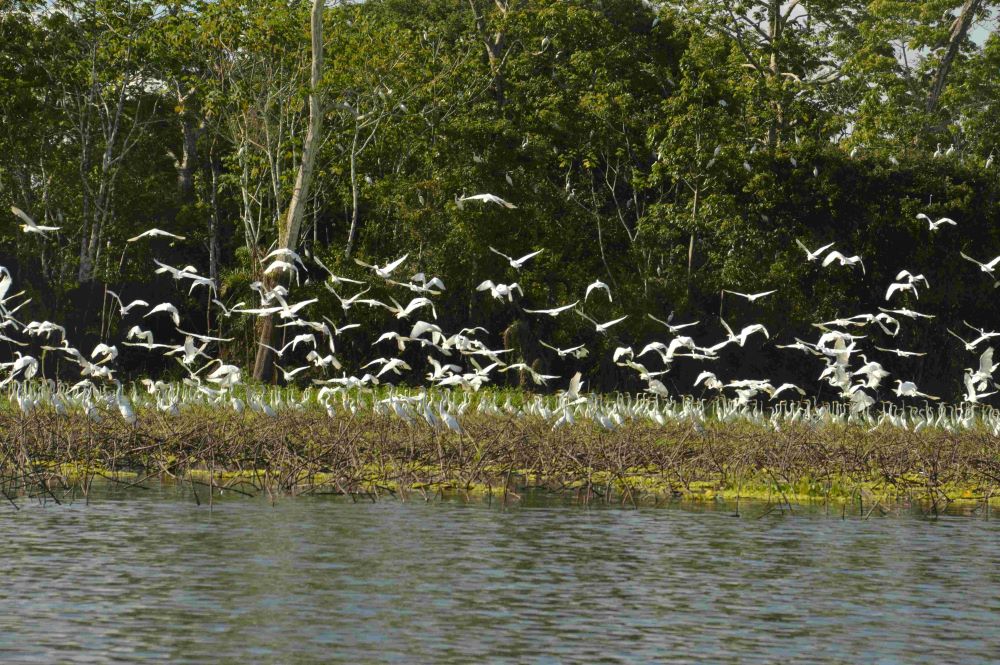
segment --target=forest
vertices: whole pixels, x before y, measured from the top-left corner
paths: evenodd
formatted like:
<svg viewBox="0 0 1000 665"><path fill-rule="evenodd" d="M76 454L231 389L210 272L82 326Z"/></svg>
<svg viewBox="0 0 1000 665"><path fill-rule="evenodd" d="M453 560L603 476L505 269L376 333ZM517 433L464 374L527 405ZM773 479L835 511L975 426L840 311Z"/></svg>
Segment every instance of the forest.
<svg viewBox="0 0 1000 665"><path fill-rule="evenodd" d="M229 315L228 308L259 306L254 283L275 284L265 257L287 245L305 264L285 279L295 301L316 298L311 318L361 326L336 337L336 351L347 373L396 348L371 346L381 331L410 328L380 307L344 309L338 301L363 289L348 283L332 285L313 257L339 276L368 282L372 272L355 261L381 265L408 254L398 279L420 272L446 285L433 302L441 329L484 326L491 348L513 348L511 359L564 378L579 368L593 389L640 390L644 382L611 359L614 348L666 338L666 328L645 315L699 324L684 331L698 338L722 336L720 317L735 329L760 322L770 333L724 352L710 369L720 375L795 381L814 394L822 364L775 346L818 336L817 322L904 306L936 318L908 320L894 339L866 329L878 346L917 350L927 355L882 359L926 391L954 396L961 388L961 369L976 360L949 331L974 338L967 324L988 330L999 320L994 278L961 253L985 263L1000 252L1000 182L993 149L1000 141L1000 48L995 3L973 0L676 0L374 0L318 4L294 0L5 0L0 21L0 264L30 300L16 315L22 321L58 321L81 349L126 339L118 298L176 303L187 330L222 337L220 357L267 381L282 379L257 357L265 320ZM120 344L119 368L125 375L183 376L180 364ZM594 292L580 306L597 321L629 317L603 334L573 313L548 318L524 312L577 302L596 279L606 283L613 298ZM673 393L685 394L704 365L685 359L660 378ZM808 261L799 243L863 257L864 269ZM926 276L928 287L886 298L886 288L903 268ZM155 271L155 263L192 267L212 284L198 289ZM475 287L485 280L519 284L524 295L497 299ZM177 338L167 319L141 317L135 319L161 339ZM319 4L324 59L316 71L311 24ZM55 232L27 234L11 205ZM586 358L562 358L540 342L562 348L585 344ZM413 296L373 282L368 299ZM517 271L490 247L515 257L543 250ZM535 387L524 373L509 372L493 383ZM306 195L300 200L297 180L305 160L313 169ZM184 237L128 240L153 227ZM778 291L753 303L727 293ZM466 199L487 192L516 207ZM422 361L427 351L411 345L399 356ZM920 214L957 223L932 230ZM280 346L296 332L282 328L270 337ZM308 134L316 147L303 159Z"/></svg>

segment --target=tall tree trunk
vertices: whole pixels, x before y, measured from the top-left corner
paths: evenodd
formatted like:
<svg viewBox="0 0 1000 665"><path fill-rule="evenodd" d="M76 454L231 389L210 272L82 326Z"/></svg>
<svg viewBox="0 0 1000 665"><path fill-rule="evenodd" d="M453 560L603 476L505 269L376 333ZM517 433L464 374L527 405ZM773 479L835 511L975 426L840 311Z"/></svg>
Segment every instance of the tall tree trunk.
<svg viewBox="0 0 1000 665"><path fill-rule="evenodd" d="M493 81L493 85L498 107L503 108L505 101L505 81L501 66L506 45L505 34L502 30L497 32L492 36L488 35L484 16L478 9L474 0L469 0L477 28L485 47ZM509 12L509 3L505 0L494 0L496 7L503 17Z"/></svg>
<svg viewBox="0 0 1000 665"><path fill-rule="evenodd" d="M210 173L209 183L210 187L209 194L210 201L209 234L208 240L209 250L209 276L218 287L219 279L220 242L219 240L220 220L218 202L218 196L219 178L221 174L221 167L210 148L208 158Z"/></svg>
<svg viewBox="0 0 1000 665"><path fill-rule="evenodd" d="M352 143L350 159L350 177L351 183L352 205L351 219L348 237L345 252L345 258L350 259L353 253L357 235L357 230L359 219L359 189L358 176L356 168L357 148L359 137L359 128L356 123L354 138Z"/></svg>
<svg viewBox="0 0 1000 665"><path fill-rule="evenodd" d="M982 0L965 0L958 17L953 24L946 51L935 73L933 83L926 104L926 111L933 114L938 108L940 96L944 89L948 75L955 59L960 51L961 45L965 39L976 15L982 5Z"/></svg>
<svg viewBox="0 0 1000 665"><path fill-rule="evenodd" d="M782 84L779 68L778 52L780 48L782 17L781 0L770 0L769 9L769 25L768 29L770 54L768 70L768 75L772 85L779 89L770 91L770 94L778 96L771 100L772 116L768 131L768 146L773 149L779 145L783 111L783 105L780 97Z"/></svg>
<svg viewBox="0 0 1000 665"><path fill-rule="evenodd" d="M286 216L284 228L279 230L279 247L293 250L297 245L305 207L308 197L316 153L320 142L319 138L322 128L322 101L320 95L320 85L323 63L323 16L324 0L313 0L311 16L311 42L312 55L309 103L309 123L303 147L302 157ZM270 380L273 373L273 352L264 345L272 346L275 328L272 315L264 319L253 372L254 379L265 382Z"/></svg>
<svg viewBox="0 0 1000 665"><path fill-rule="evenodd" d="M186 204L194 202L195 197L194 186L194 176L197 165L197 141L199 130L193 117L186 111L181 116L180 120L183 142L181 159L176 162L178 185L178 191L181 203Z"/></svg>

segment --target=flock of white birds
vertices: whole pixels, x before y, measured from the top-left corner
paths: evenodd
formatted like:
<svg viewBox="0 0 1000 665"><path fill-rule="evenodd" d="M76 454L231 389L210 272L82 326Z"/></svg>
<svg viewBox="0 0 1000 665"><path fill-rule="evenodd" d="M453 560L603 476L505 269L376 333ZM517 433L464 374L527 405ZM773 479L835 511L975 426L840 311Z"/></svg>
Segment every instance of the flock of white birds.
<svg viewBox="0 0 1000 665"><path fill-rule="evenodd" d="M407 254L379 266L355 260L392 291L409 292L407 304L390 295L388 303L367 296L373 284L336 275L317 257L280 247L263 258L262 275L284 276L270 287L260 280L250 285L260 298L254 307L241 302L228 306L216 299L216 284L191 265L178 268L154 259L157 274L167 275L189 294L201 286L220 316L277 317L288 341L274 350L284 381L310 377L311 385L303 391L246 386L241 369L212 353L225 338L186 331L175 303L126 302L109 289L126 331L123 339L102 341L88 352L72 346L64 327L49 321L22 322L14 315L29 302L13 290L11 273L0 265L0 339L13 347L13 358L0 364L0 387L22 412L48 407L61 415L75 409L98 421L116 412L131 425L137 422L137 406L172 415L197 404L275 416L283 408L318 406L328 411L369 409L413 423L423 421L435 428L463 432L459 419L471 408L484 413L539 416L556 428L584 418L610 431L631 420L647 420L662 425L672 420L690 420L699 431L705 419L747 419L780 428L786 422L858 422L871 426L968 428L981 424L1000 435L1000 412L980 402L995 393L993 347L979 347L1000 334L965 324L973 334L969 340L949 330L979 360L964 372L965 393L959 403L931 405L938 398L921 392L913 381L897 378L893 390L904 406L885 403L875 409L877 390L891 374L881 363L868 357L872 350L898 357L924 356L922 351L862 345L865 329L875 326L894 339L905 321L935 318L902 305L815 324L819 338L775 345L817 359L818 380L832 387L840 400L821 405L803 398L807 392L789 382L776 386L766 379L722 379L709 370L699 373L692 388L716 395L710 400L672 394L661 379L678 359L710 363L728 346L744 347L753 337L771 338L763 324L753 323L736 330L720 318L722 339L702 344L683 332L700 322L680 323L646 314L665 328L665 340L651 341L639 350L619 345L611 354L616 365L633 370L645 386L645 394L612 396L584 393L581 373L566 377L543 374L507 349L492 349L477 337L486 329L472 326L450 333L439 328L433 299L447 290L441 279L420 273L403 278ZM347 315L353 307L383 308L405 327L380 333L371 347L394 351L361 365L361 376L344 373L336 349L337 337L361 325L309 318L307 311L317 298L294 302L289 292L308 262L325 271L324 285ZM127 390L116 376L117 343L176 359L187 375L180 384L144 379ZM629 317L625 314L601 323L582 310L594 297L614 301L609 285L597 280L576 301L543 309L522 309L529 316L579 315L603 335ZM566 385L553 395L503 395L478 392L498 375L521 372L537 385ZM866 268L860 255L848 256L827 244L813 250L797 240L807 260L830 270ZM44 362L21 351L32 344L79 367L79 382L58 382L43 377ZM903 269L885 291L885 302L913 298L930 286L925 276ZM518 282L496 276L477 285L482 296L512 303L525 295ZM425 388L399 388L386 384L404 378L412 385L419 373L400 355L411 345L426 351ZM156 340L143 321L169 317L181 342ZM585 357L590 353L583 343L563 349L539 339L539 344L560 359ZM24 232L43 236L59 228L37 225L23 210L13 208ZM508 262L513 277L544 250L538 249L516 258L489 247ZM127 242L186 239L167 231L152 228ZM756 293L726 292L751 304L777 293L773 290ZM931 232L958 225L948 217L934 220L921 213ZM459 198L516 208L491 193ZM985 263L961 254L992 278L1000 256Z"/></svg>

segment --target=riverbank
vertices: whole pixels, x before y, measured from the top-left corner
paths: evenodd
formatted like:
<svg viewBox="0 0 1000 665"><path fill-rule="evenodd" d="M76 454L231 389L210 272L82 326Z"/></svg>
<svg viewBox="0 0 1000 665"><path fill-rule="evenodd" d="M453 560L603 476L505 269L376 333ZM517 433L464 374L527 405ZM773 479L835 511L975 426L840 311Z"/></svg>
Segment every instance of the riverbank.
<svg viewBox="0 0 1000 665"><path fill-rule="evenodd" d="M645 504L677 499L708 501L760 500L783 504L822 502L873 506L918 501L937 511L955 502L997 504L1000 497L1000 439L982 426L956 432L929 428L916 432L901 428L787 423L777 430L767 424L676 421L660 425L644 421L627 422L609 431L587 420L554 429L545 418L471 413L462 418L461 433L371 412L330 415L317 409L286 410L275 416L198 408L168 416L152 409L140 411L134 425L113 417L96 422L82 414L59 415L51 411L0 412L0 488L12 504L20 497L84 494L96 480L135 486L156 478L187 482L197 487L255 495L334 493L374 499L387 496L426 498L443 492L488 496L515 502L525 488L541 488L582 500Z"/></svg>

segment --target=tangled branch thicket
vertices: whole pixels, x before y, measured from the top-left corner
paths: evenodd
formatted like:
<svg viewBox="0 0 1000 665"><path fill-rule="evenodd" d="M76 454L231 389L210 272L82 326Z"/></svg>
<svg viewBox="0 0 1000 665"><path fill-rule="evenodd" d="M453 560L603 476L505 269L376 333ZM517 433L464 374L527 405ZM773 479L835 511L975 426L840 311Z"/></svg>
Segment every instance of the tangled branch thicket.
<svg viewBox="0 0 1000 665"><path fill-rule="evenodd" d="M867 429L854 425L790 425L779 430L747 423L668 423L665 427L633 421L611 432L585 422L554 430L542 418L475 414L464 418L462 435L373 413L343 414L333 417L316 410L287 411L273 418L258 414L193 409L169 418L152 411L142 413L134 425L110 417L97 423L81 414L60 415L44 410L0 413L0 489L12 505L25 497L59 499L89 492L96 481L131 487L164 478L191 483L194 487L257 494L335 493L357 497L427 497L443 491L517 498L525 488L542 488L587 500L619 501L634 504L680 498L762 499L785 503L800 501L928 501L935 510L956 500L990 503L1000 476L1000 439L981 427L954 433L939 429L914 432L898 428Z"/></svg>

